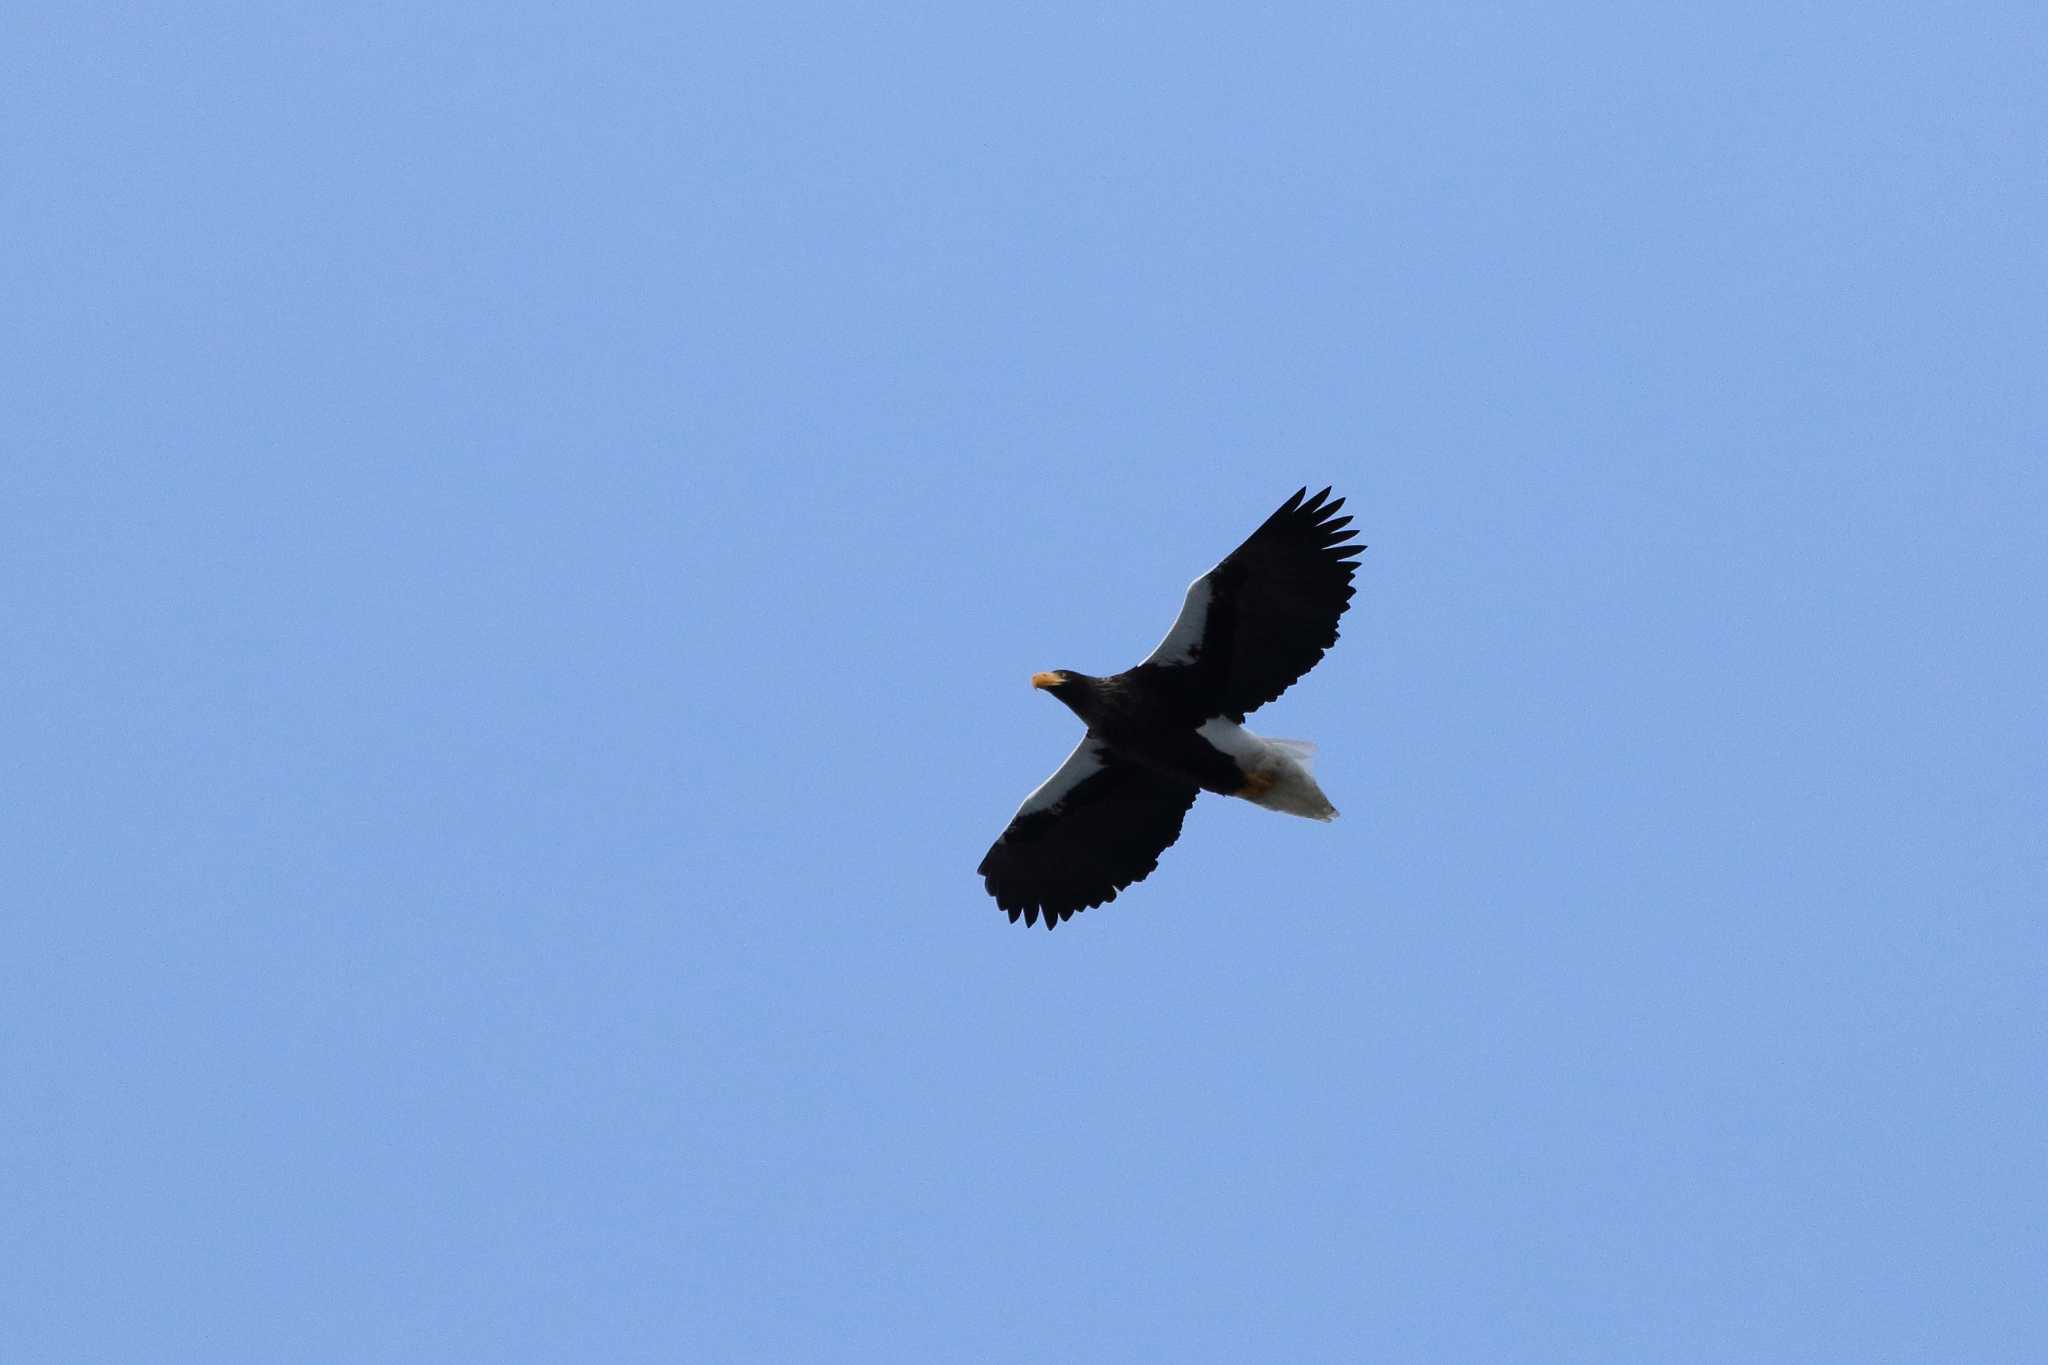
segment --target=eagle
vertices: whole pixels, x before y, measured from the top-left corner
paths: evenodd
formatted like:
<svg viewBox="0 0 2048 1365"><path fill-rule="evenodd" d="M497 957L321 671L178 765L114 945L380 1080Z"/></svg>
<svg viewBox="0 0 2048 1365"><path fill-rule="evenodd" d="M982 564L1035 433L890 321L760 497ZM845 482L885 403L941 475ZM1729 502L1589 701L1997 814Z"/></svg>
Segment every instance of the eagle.
<svg viewBox="0 0 2048 1365"><path fill-rule="evenodd" d="M1310 498L1305 487L1288 499L1234 551L1190 585L1172 629L1144 661L1124 672L1100 678L1066 668L1036 673L1030 681L1074 711L1088 728L1067 760L1023 802L978 867L987 889L1012 923L1057 925L1083 910L1104 904L1153 871L1162 852L1177 840L1186 813L1202 790L1243 798L1269 809L1325 821L1337 814L1309 771L1315 747L1305 742L1264 738L1243 728L1244 716L1278 697L1317 662L1338 638L1338 623L1354 593L1355 558L1363 550L1327 487Z"/></svg>

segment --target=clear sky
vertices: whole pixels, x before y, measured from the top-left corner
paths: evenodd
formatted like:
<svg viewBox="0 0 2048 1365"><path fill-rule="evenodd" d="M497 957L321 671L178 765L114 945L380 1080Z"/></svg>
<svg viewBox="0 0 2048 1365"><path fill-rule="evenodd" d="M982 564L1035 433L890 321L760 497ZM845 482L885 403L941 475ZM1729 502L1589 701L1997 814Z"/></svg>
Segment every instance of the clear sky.
<svg viewBox="0 0 2048 1365"><path fill-rule="evenodd" d="M0 1358L10 1362L2039 1361L2048 1337L2048 471L2048 19L2039 5L1232 5L116 4L17 8L5 21L0 476L0 887ZM1127 667L1164 633L1185 587L1299 485L1345 493L1370 546L1338 648L1253 726L1319 741L1331 826L1205 797L1152 879L1052 934L1007 924L972 872L1005 819L1077 738L1031 671Z"/></svg>

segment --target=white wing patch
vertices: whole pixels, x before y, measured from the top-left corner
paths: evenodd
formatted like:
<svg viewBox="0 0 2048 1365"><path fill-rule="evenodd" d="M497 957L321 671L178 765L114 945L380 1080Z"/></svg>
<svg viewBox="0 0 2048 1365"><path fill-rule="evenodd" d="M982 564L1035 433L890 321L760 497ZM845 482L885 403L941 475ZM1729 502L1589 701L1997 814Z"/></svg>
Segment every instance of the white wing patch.
<svg viewBox="0 0 2048 1365"><path fill-rule="evenodd" d="M1144 661L1149 664L1184 665L1192 662L1198 654L1205 632L1212 593L1209 576L1205 574L1191 583L1186 593L1181 611L1166 636Z"/></svg>
<svg viewBox="0 0 2048 1365"><path fill-rule="evenodd" d="M1013 819L1051 807L1065 798L1076 786L1105 767L1103 746L1092 736L1085 737L1059 768L1024 800Z"/></svg>

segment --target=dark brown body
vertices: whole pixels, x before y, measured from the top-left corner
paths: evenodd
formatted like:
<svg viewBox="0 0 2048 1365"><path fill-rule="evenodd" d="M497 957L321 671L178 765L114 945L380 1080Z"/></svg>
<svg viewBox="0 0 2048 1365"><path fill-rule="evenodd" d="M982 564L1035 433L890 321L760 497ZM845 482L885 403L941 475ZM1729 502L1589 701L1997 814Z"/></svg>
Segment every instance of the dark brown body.
<svg viewBox="0 0 2048 1365"><path fill-rule="evenodd" d="M1212 717L1199 714L1202 709L1195 698L1180 696L1159 670L1143 666L1102 679L1062 669L1048 676L1059 681L1037 683L1072 709L1111 750L1159 773L1225 796L1240 792L1249 778L1236 761L1203 738L1197 728Z"/></svg>

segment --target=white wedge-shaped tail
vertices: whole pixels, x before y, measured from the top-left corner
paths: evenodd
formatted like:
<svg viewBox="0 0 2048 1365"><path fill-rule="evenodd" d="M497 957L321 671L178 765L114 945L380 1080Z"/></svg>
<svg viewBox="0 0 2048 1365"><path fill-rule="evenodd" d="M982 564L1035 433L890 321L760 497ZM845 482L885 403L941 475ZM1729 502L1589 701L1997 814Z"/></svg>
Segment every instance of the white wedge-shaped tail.
<svg viewBox="0 0 2048 1365"><path fill-rule="evenodd" d="M1235 794L1268 809L1324 821L1335 818L1338 813L1311 774L1316 747L1309 741L1270 739L1255 734L1223 717L1205 722L1198 732L1218 749L1232 757L1247 776L1247 785Z"/></svg>

